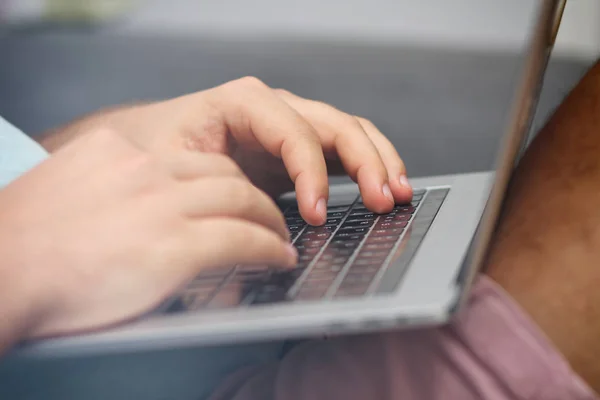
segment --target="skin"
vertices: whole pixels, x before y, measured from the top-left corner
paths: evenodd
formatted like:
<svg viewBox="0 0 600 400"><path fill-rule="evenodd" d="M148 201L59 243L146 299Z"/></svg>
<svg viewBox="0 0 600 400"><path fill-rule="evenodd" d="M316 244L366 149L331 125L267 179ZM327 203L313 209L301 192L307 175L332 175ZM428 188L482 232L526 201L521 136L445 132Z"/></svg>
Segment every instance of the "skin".
<svg viewBox="0 0 600 400"><path fill-rule="evenodd" d="M412 197L404 165L392 145L371 122L342 112L326 104L303 99L285 91L272 89L255 78L245 78L205 91L155 103L118 107L90 115L45 135L41 142L53 156L0 191L0 250L4 261L0 268L0 302L4 319L0 327L0 352L20 341L100 329L130 320L153 308L202 270L242 263L267 263L284 267L294 265L296 260L281 213L269 196L293 188L297 191L301 215L311 224L319 225L325 221L328 192L327 172L344 170L357 182L367 207L381 213Z"/></svg>
<svg viewBox="0 0 600 400"><path fill-rule="evenodd" d="M486 273L502 286L532 318L570 363L573 368L596 392L600 393L600 294L600 268L600 214L597 207L600 202L600 164L598 156L600 152L600 63L596 63L568 96L533 142L519 165L509 191L504 213L492 246Z"/></svg>

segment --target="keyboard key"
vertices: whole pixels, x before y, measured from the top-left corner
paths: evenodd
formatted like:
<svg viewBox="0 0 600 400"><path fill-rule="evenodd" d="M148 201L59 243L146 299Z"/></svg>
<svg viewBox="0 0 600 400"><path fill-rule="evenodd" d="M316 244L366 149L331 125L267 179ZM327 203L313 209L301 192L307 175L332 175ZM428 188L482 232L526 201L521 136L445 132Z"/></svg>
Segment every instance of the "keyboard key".
<svg viewBox="0 0 600 400"><path fill-rule="evenodd" d="M358 218L367 219L372 219L377 217L378 215L370 211L366 210L357 210L359 211L354 211L350 213L348 219L354 219Z"/></svg>
<svg viewBox="0 0 600 400"><path fill-rule="evenodd" d="M328 211L327 216L329 218L342 218L345 216L346 212L334 212Z"/></svg>
<svg viewBox="0 0 600 400"><path fill-rule="evenodd" d="M286 217L285 220L287 225L301 225L305 224L305 221L300 217Z"/></svg>
<svg viewBox="0 0 600 400"><path fill-rule="evenodd" d="M333 242L338 241L359 241L359 242L366 236L363 234L341 233L343 234L336 234L333 239Z"/></svg>
<svg viewBox="0 0 600 400"><path fill-rule="evenodd" d="M331 269L332 266L338 266L342 267L346 264L347 260L348 259L341 258L339 261L335 262L332 260L320 260L316 262L313 268L315 270Z"/></svg>
<svg viewBox="0 0 600 400"><path fill-rule="evenodd" d="M325 223L325 225L337 225L341 222L342 218L330 218L328 217Z"/></svg>
<svg viewBox="0 0 600 400"><path fill-rule="evenodd" d="M337 263L317 262L313 268L313 271L321 270L335 272L340 272L343 268L347 260L342 262Z"/></svg>
<svg viewBox="0 0 600 400"><path fill-rule="evenodd" d="M389 236L394 235L398 237L403 231L405 229L401 228L389 228L387 229L375 229L370 233L369 237L378 236Z"/></svg>
<svg viewBox="0 0 600 400"><path fill-rule="evenodd" d="M324 261L330 261L334 259L335 257L335 255L331 253L327 253L329 254L322 254L319 260Z"/></svg>
<svg viewBox="0 0 600 400"><path fill-rule="evenodd" d="M352 265L348 271L348 273L366 273L375 274L381 269L382 265L379 261L377 264L365 265L358 265L355 263Z"/></svg>
<svg viewBox="0 0 600 400"><path fill-rule="evenodd" d="M274 285L270 284L258 288L256 292L252 294L251 304L255 305L262 304L266 304L280 302L288 300L287 295L287 288L278 285Z"/></svg>
<svg viewBox="0 0 600 400"><path fill-rule="evenodd" d="M324 249L323 255L330 254L337 256L347 255L351 255L355 250L355 248L345 248L328 246L325 250Z"/></svg>
<svg viewBox="0 0 600 400"><path fill-rule="evenodd" d="M415 212L416 208L412 206L397 206L393 209L397 212L395 213L402 213L411 214Z"/></svg>
<svg viewBox="0 0 600 400"><path fill-rule="evenodd" d="M306 270L306 268L301 267L297 267L290 270L289 271L290 276L294 281L297 280Z"/></svg>
<svg viewBox="0 0 600 400"><path fill-rule="evenodd" d="M332 234L329 232L324 232L320 233L308 233L301 236L298 240L298 242L302 242L320 240L325 240Z"/></svg>
<svg viewBox="0 0 600 400"><path fill-rule="evenodd" d="M339 288L336 292L334 296L335 298L356 297L361 296L365 294L368 288L369 287L361 286L350 286L352 287Z"/></svg>
<svg viewBox="0 0 600 400"><path fill-rule="evenodd" d="M357 259L371 258L374 259L385 259L389 255L389 251L385 250L373 251L367 251L363 249L358 255Z"/></svg>
<svg viewBox="0 0 600 400"><path fill-rule="evenodd" d="M347 241L341 240L339 241L332 241L330 245L334 248L347 249L356 249L362 241Z"/></svg>
<svg viewBox="0 0 600 400"><path fill-rule="evenodd" d="M382 257L384 258L365 258L357 259L352 263L352 267L359 266L380 266L382 263L387 257Z"/></svg>
<svg viewBox="0 0 600 400"><path fill-rule="evenodd" d="M370 227L374 222L374 220L363 219L360 219L356 220L348 220L344 221L343 227Z"/></svg>
<svg viewBox="0 0 600 400"><path fill-rule="evenodd" d="M361 202L357 202L353 208L352 209L353 212L356 211L366 210L369 211L367 207Z"/></svg>
<svg viewBox="0 0 600 400"><path fill-rule="evenodd" d="M368 227L357 227L351 226L353 227L347 227L343 225L342 226L338 232L338 234L347 233L364 233L364 234L368 233L370 228Z"/></svg>
<svg viewBox="0 0 600 400"><path fill-rule="evenodd" d="M305 226L303 225L289 225L288 227L288 231L292 233L295 232L302 230L302 228Z"/></svg>
<svg viewBox="0 0 600 400"><path fill-rule="evenodd" d="M387 215L382 217L379 222L404 221L409 221L413 215L409 214L390 214L392 215Z"/></svg>
<svg viewBox="0 0 600 400"><path fill-rule="evenodd" d="M310 241L304 242L304 246L307 248L318 248L323 247L326 242L326 240L312 240L314 241Z"/></svg>
<svg viewBox="0 0 600 400"><path fill-rule="evenodd" d="M297 269L303 269L307 268L312 261L312 259L310 260L303 260L298 262L295 267Z"/></svg>
<svg viewBox="0 0 600 400"><path fill-rule="evenodd" d="M329 214L332 213L341 212L345 214L347 212L351 205L338 205L340 206L336 206L328 207L327 213Z"/></svg>
<svg viewBox="0 0 600 400"><path fill-rule="evenodd" d="M369 243L364 245L363 248L365 250L371 251L390 250L394 245L393 241L388 243Z"/></svg>
<svg viewBox="0 0 600 400"><path fill-rule="evenodd" d="M309 262L313 259L315 255L313 254L303 254L298 256L298 262Z"/></svg>
<svg viewBox="0 0 600 400"><path fill-rule="evenodd" d="M404 228L408 225L408 221L394 221L386 222L380 221L382 222L378 222L375 228L375 229L380 230Z"/></svg>
<svg viewBox="0 0 600 400"><path fill-rule="evenodd" d="M317 270L313 269L307 276L306 281L314 281L318 280L323 281L328 281L332 283L338 275L340 271L334 271L323 269L319 269Z"/></svg>
<svg viewBox="0 0 600 400"><path fill-rule="evenodd" d="M331 285L333 283L334 279L319 279L315 280L305 280L302 285L301 288L321 289L328 289Z"/></svg>
<svg viewBox="0 0 600 400"><path fill-rule="evenodd" d="M298 292L295 297L296 300L317 300L323 298L326 293L328 288L317 288L308 287L304 288L300 288Z"/></svg>
<svg viewBox="0 0 600 400"><path fill-rule="evenodd" d="M355 234L351 235L338 235L334 236L331 242L331 244L345 243L350 242L355 242L359 243L364 239L365 235L361 234Z"/></svg>
<svg viewBox="0 0 600 400"><path fill-rule="evenodd" d="M326 261L327 261L334 264L335 263L345 263L350 257L350 255L337 255L329 253L330 254L324 254L320 256L319 260L319 262Z"/></svg>
<svg viewBox="0 0 600 400"><path fill-rule="evenodd" d="M320 250L319 248L308 248L304 246L304 243L295 242L298 244L296 247L300 256L306 254L313 255L317 254Z"/></svg>
<svg viewBox="0 0 600 400"><path fill-rule="evenodd" d="M397 236L369 236L366 242L367 243L382 243L395 242L400 238Z"/></svg>
<svg viewBox="0 0 600 400"><path fill-rule="evenodd" d="M374 277L374 274L368 273L363 274L363 273L350 273L346 275L342 282L342 286L346 287L351 286L365 286L371 283Z"/></svg>
<svg viewBox="0 0 600 400"><path fill-rule="evenodd" d="M331 232L335 231L336 227L332 226L320 226L314 227L316 226L311 226L310 228L309 226L305 232L306 233L320 233L327 232L331 233Z"/></svg>

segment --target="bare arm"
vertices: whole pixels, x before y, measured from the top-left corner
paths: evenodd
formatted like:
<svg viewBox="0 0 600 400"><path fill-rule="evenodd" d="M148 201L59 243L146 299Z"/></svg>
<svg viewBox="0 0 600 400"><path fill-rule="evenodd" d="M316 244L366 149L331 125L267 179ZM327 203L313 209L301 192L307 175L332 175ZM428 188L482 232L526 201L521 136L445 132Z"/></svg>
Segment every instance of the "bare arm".
<svg viewBox="0 0 600 400"><path fill-rule="evenodd" d="M37 140L48 152L53 153L67 143L80 136L87 133L102 129L118 128L118 125L123 123L123 114L128 115L121 111L132 110L139 106L139 104L133 104L131 105L124 105L116 106L100 110L73 121L67 124L48 131L42 134Z"/></svg>

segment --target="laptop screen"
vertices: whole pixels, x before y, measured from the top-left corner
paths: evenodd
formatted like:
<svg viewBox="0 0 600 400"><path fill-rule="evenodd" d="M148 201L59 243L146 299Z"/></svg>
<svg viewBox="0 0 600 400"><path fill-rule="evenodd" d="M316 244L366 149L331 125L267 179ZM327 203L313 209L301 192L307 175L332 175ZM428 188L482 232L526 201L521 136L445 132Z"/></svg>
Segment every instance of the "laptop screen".
<svg viewBox="0 0 600 400"><path fill-rule="evenodd" d="M547 66L554 44L564 9L567 0L540 0L535 18L528 40L527 48L506 126L496 161L495 178L490 190L490 195L485 208L484 213L464 263L461 274L457 277L459 284L470 285L484 261L498 218L501 213L503 200L515 166L534 135L532 125L538 103ZM463 302L467 291L463 291Z"/></svg>

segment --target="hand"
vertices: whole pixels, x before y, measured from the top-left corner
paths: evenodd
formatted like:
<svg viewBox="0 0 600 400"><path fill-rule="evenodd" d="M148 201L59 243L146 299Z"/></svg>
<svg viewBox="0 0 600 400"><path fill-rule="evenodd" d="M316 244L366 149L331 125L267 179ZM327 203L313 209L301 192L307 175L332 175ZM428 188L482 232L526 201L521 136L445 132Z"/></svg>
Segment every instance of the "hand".
<svg viewBox="0 0 600 400"><path fill-rule="evenodd" d="M161 157L139 150L120 135L106 131L83 136L62 148L52 157L0 192L0 252L2 256L0 294L3 307L12 302L15 307L28 306L16 317L27 326L24 336L30 338L55 335L97 328L132 318L157 305L179 287L204 269L246 263L265 263L273 265L291 266L295 264L295 250L287 243L288 235L283 217L272 200L250 183L230 158L215 154L181 154L174 158L165 155Z"/></svg>
<svg viewBox="0 0 600 400"><path fill-rule="evenodd" d="M201 152L214 152L231 155L256 185L273 195L292 188L284 183L294 182L302 216L311 224L322 224L325 219L325 203L328 197L327 159L330 172L338 172L341 165L352 179L358 182L365 205L377 212L389 211L395 202L409 201L413 193L407 181L405 167L393 146L377 128L367 120L346 114L326 104L304 99L282 90L273 90L255 78L243 78L208 90L162 102L111 111L93 123L103 126L110 126L123 133L141 147L159 153L187 150ZM86 123L80 124L76 130L85 131Z"/></svg>

